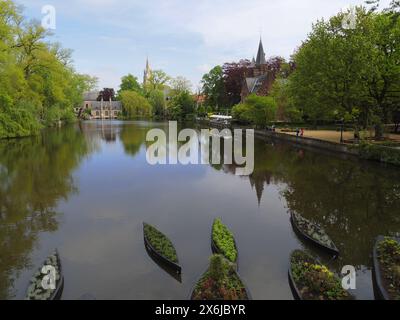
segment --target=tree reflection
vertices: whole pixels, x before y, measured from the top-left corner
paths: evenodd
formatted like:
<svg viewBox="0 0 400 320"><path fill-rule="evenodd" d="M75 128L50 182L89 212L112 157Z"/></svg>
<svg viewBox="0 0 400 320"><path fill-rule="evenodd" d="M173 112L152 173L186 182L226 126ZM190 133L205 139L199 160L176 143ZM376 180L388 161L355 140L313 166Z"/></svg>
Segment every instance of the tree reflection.
<svg viewBox="0 0 400 320"><path fill-rule="evenodd" d="M124 149L127 154L131 156L135 156L139 152L141 147L145 142L147 129L133 125L124 125L121 129L119 137L123 145Z"/></svg>
<svg viewBox="0 0 400 320"><path fill-rule="evenodd" d="M69 127L58 130L47 131L39 137L5 141L0 141L0 299L8 299L12 297L13 284L18 272L29 265L29 255L33 248L40 232L52 232L57 230L58 224L56 207L61 199L67 200L70 194L76 192L72 176L72 172L89 152L89 148L83 135L73 127Z"/></svg>
<svg viewBox="0 0 400 320"><path fill-rule="evenodd" d="M259 204L262 198L265 187L272 183L278 185L290 211L298 212L309 220L322 225L340 249L341 255L337 267L345 261L356 266L370 266L370 255L375 239L378 235L392 235L400 231L400 216L398 210L400 206L400 172L393 167L386 167L370 162L358 161L354 159L343 159L332 155L310 152L285 144L274 144L256 140L255 149L255 170L248 178L252 187L255 191ZM231 165L213 166L216 170L222 170L227 173L235 174L235 164Z"/></svg>

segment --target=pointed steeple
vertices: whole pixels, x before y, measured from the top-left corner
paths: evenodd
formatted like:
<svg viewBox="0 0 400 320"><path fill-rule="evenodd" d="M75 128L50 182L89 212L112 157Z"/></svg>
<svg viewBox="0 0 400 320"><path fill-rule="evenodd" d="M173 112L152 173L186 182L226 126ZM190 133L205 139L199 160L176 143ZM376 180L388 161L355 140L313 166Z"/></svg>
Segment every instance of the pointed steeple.
<svg viewBox="0 0 400 320"><path fill-rule="evenodd" d="M261 38L260 39L259 46L256 60L256 64L258 65L262 65L267 63L265 58L265 54Z"/></svg>
<svg viewBox="0 0 400 320"><path fill-rule="evenodd" d="M146 67L144 72L143 85L146 85L148 82L150 78L151 74L151 70L148 57L147 56L146 63Z"/></svg>

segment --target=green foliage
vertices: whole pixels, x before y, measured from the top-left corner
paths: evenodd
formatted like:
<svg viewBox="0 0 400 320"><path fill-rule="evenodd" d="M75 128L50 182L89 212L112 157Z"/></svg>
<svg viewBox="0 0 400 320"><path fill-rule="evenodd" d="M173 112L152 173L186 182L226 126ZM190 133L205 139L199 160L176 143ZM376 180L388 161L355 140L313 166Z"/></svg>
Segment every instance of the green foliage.
<svg viewBox="0 0 400 320"><path fill-rule="evenodd" d="M333 17L328 21L321 20L313 25L313 29L308 38L302 45L294 57L296 69L289 79L288 95L295 108L302 112L305 120L311 121L324 120L338 120L350 115L356 123L365 127L372 125L376 126L376 136L380 136L382 123L390 123L393 109L400 103L400 69L399 60L400 44L398 40L400 35L400 19L395 18L394 14L386 10L379 12L375 10L369 11L362 7L357 7L356 16L357 23L354 29L347 29L343 27L343 21L346 13L342 12ZM352 110L358 110L355 115Z"/></svg>
<svg viewBox="0 0 400 320"><path fill-rule="evenodd" d="M5 0L0 3L0 116L1 120L0 129L0 137L18 137L36 134L42 125L52 125L60 120L69 122L74 121L73 108L81 103L83 92L91 88L97 80L88 76L77 74L71 66L71 50L63 49L58 43L50 43L47 38L50 34L37 23L25 21L20 11L12 0Z"/></svg>
<svg viewBox="0 0 400 320"><path fill-rule="evenodd" d="M352 296L342 288L340 279L336 276L324 266L319 264L310 256L303 251L297 250L291 255L291 266L293 279L302 296L303 299L308 300L347 300L352 299Z"/></svg>
<svg viewBox="0 0 400 320"><path fill-rule="evenodd" d="M178 94L184 92L190 92L192 86L191 82L187 79L181 76L176 77L178 78L171 79L170 83L171 83L172 90L173 90L175 94Z"/></svg>
<svg viewBox="0 0 400 320"><path fill-rule="evenodd" d="M215 110L217 110L224 107L226 103L225 102L225 88L224 84L223 71L221 66L216 66L208 73L203 76L202 81L202 90L206 97L206 104L210 106Z"/></svg>
<svg viewBox="0 0 400 320"><path fill-rule="evenodd" d="M155 250L160 254L175 263L178 263L178 259L176 251L171 241L163 234L155 228L147 224L144 224L144 233L147 239Z"/></svg>
<svg viewBox="0 0 400 320"><path fill-rule="evenodd" d="M123 108L123 115L125 119L134 119L140 117L151 117L152 113L152 107L146 98L142 96L136 92L132 91L121 91L120 95Z"/></svg>
<svg viewBox="0 0 400 320"><path fill-rule="evenodd" d="M378 258L382 271L386 288L390 297L394 300L400 300L400 243L394 239L386 238L378 244L377 250Z"/></svg>
<svg viewBox="0 0 400 320"><path fill-rule="evenodd" d="M364 159L373 160L382 162L395 165L400 167L400 149L391 147L383 146L366 142L362 142L358 147L360 156Z"/></svg>
<svg viewBox="0 0 400 320"><path fill-rule="evenodd" d="M303 115L301 110L295 106L291 95L289 90L290 86L289 81L291 80L284 78L279 78L275 80L272 88L271 95L275 100L277 104L277 119L280 120L289 121L293 123L302 122L302 117Z"/></svg>
<svg viewBox="0 0 400 320"><path fill-rule="evenodd" d="M212 238L215 244L220 251L220 253L224 256L230 261L234 263L237 261L237 255L238 257L237 249L235 243L234 237L231 231L222 223L221 219L215 219L212 229Z"/></svg>
<svg viewBox="0 0 400 320"><path fill-rule="evenodd" d="M150 76L149 80L145 87L145 91L160 90L164 90L167 84L171 79L171 77L166 74L163 70L152 70Z"/></svg>
<svg viewBox="0 0 400 320"><path fill-rule="evenodd" d="M35 116L36 112L34 106L28 102L21 101L16 105L12 107L4 107L0 112L0 138L13 138L25 136L34 135L38 133L41 127L38 120ZM5 102L0 102L4 106L5 106Z"/></svg>
<svg viewBox="0 0 400 320"><path fill-rule="evenodd" d="M194 116L194 109L195 103L194 99L191 94L187 91L183 91L173 96L169 103L168 107L169 117L174 120L184 120Z"/></svg>
<svg viewBox="0 0 400 320"><path fill-rule="evenodd" d="M121 81L120 90L123 91L133 91L140 92L141 88L141 87L138 81L137 77L133 76L132 74L128 74L127 76L122 77Z"/></svg>
<svg viewBox="0 0 400 320"><path fill-rule="evenodd" d="M153 90L148 93L148 100L152 107L153 112L154 116L155 116L159 118L163 118L165 115L165 101L164 92L160 90Z"/></svg>
<svg viewBox="0 0 400 320"><path fill-rule="evenodd" d="M213 255L210 259L210 267L197 284L191 298L194 300L248 300L249 298L247 295L245 287L243 283L235 271L234 266L221 255Z"/></svg>
<svg viewBox="0 0 400 320"><path fill-rule="evenodd" d="M239 104L233 107L232 112L234 118L240 121L249 123L253 124L257 127L263 128L269 123L275 120L276 117L277 105L274 99L271 97L258 96L254 94L248 96L244 103Z"/></svg>

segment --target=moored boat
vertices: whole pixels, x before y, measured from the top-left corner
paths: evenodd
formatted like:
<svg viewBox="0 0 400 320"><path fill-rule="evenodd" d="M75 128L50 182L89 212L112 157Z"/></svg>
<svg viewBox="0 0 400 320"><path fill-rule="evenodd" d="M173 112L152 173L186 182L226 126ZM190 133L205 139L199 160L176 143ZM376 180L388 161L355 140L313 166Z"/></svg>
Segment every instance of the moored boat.
<svg viewBox="0 0 400 320"><path fill-rule="evenodd" d="M332 240L322 227L308 220L297 213L293 212L291 214L291 219L292 225L296 233L306 240L314 244L320 248L336 256L340 254L338 249Z"/></svg>
<svg viewBox="0 0 400 320"><path fill-rule="evenodd" d="M181 274L181 267L179 264L179 260L175 249L171 241L162 233L154 227L146 223L143 223L144 242L147 250L166 266L172 269L176 274Z"/></svg>
<svg viewBox="0 0 400 320"><path fill-rule="evenodd" d="M352 295L342 288L341 280L325 266L321 264L314 258L304 251L296 250L290 256L288 276L290 285L293 295L296 300L351 300L355 299Z"/></svg>
<svg viewBox="0 0 400 320"><path fill-rule="evenodd" d="M379 236L374 244L373 253L373 271L372 273L375 298L379 300L400 300L400 238L387 237Z"/></svg>
<svg viewBox="0 0 400 320"><path fill-rule="evenodd" d="M242 300L252 300L250 292L244 283L237 271L235 265L230 262L221 255L215 254L210 259L210 266L201 276L194 286L190 293L189 300L223 300L227 301Z"/></svg>
<svg viewBox="0 0 400 320"><path fill-rule="evenodd" d="M61 262L60 255L56 249L44 262L42 266L34 275L30 281L30 284L27 291L26 300L59 300L62 294L64 283L64 279Z"/></svg>

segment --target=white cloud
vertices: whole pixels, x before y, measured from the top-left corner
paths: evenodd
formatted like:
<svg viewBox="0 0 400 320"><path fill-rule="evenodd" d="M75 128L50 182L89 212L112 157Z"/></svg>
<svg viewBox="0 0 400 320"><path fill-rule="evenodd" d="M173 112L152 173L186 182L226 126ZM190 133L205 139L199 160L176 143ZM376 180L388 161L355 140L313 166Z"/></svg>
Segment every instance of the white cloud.
<svg viewBox="0 0 400 320"><path fill-rule="evenodd" d="M94 61L88 66L80 64L80 69L84 68L100 77L104 86L108 83L115 85L119 83L120 76L132 71L141 72L147 54L149 54L151 62L156 68L163 68L172 75L181 74L196 83L201 79L202 74L210 70L214 65L243 58L251 58L256 52L259 38L261 32L267 56L278 55L289 57L311 31L312 23L323 17L328 18L347 6L364 4L364 0L245 0L204 0L200 1L176 0L55 0L16 0L31 9L30 13L34 13L34 18L40 18L40 6L51 3L56 8L61 31L75 50L75 60L89 59L89 51L97 53L93 56ZM115 70L94 68L94 63L99 66L104 65L115 65ZM391 0L383 0L385 7ZM72 30L76 26L81 26L79 30ZM63 43L63 37L58 39Z"/></svg>

